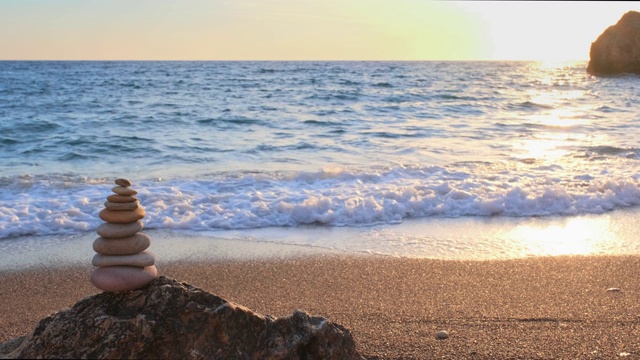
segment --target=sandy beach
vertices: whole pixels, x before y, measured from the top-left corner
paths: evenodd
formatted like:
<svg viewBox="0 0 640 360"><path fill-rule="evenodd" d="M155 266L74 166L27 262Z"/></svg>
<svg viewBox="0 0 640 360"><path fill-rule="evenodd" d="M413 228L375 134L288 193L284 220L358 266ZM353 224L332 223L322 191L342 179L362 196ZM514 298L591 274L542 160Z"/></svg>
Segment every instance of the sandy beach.
<svg viewBox="0 0 640 360"><path fill-rule="evenodd" d="M421 359L438 358L455 359L524 358L529 359L572 358L640 358L640 284L638 280L640 256L549 257L498 261L449 261L367 256L356 257L328 255L276 260L172 262L161 265L159 273L191 284L264 314L284 316L297 309L323 316L350 329L362 354L369 359ZM91 266L70 267L0 272L0 342L29 332L40 318L72 305L82 298L99 292L88 282ZM446 340L436 340L435 332L445 329L451 336Z"/></svg>

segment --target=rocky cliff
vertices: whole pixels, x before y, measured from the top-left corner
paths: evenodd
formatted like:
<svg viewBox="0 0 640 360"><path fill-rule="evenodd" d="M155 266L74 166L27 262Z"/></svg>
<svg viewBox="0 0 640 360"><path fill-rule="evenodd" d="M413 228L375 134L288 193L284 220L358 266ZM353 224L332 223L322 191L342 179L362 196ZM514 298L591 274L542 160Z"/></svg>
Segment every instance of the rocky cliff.
<svg viewBox="0 0 640 360"><path fill-rule="evenodd" d="M629 73L640 74L640 12L630 11L622 16L618 23L608 28L592 43L590 51L590 60L587 69L588 73L596 75L611 75Z"/></svg>
<svg viewBox="0 0 640 360"><path fill-rule="evenodd" d="M362 359L356 350L354 341L348 330L323 318L311 316L298 310L288 317L276 318L255 313L248 309L201 290L191 285L161 276L147 286L134 291L103 293L85 298L69 308L41 320L29 335L0 344L0 358L104 358L215 359Z"/></svg>

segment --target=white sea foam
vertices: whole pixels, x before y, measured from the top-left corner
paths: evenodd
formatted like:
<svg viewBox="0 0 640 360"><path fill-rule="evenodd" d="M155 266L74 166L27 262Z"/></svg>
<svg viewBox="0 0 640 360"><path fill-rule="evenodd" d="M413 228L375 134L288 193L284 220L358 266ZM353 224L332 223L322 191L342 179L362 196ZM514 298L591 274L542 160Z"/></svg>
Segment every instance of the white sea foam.
<svg viewBox="0 0 640 360"><path fill-rule="evenodd" d="M292 227L311 224L331 226L359 226L398 223L410 218L481 216L500 216L517 217L594 214L640 205L639 177L596 176L589 180L584 177L579 181L518 176L516 181L513 174L483 166L482 174L472 173L469 167L455 169L443 167L401 167L365 172L336 169L290 174L237 174L213 177L209 179L176 179L165 181L146 180L134 185L139 192L138 196L147 213L145 224L147 228L208 231L273 227ZM64 177L50 177L43 178L13 178L0 206L0 238L27 235L65 234L94 230L102 221L97 217L112 185L104 179L90 179L76 183Z"/></svg>

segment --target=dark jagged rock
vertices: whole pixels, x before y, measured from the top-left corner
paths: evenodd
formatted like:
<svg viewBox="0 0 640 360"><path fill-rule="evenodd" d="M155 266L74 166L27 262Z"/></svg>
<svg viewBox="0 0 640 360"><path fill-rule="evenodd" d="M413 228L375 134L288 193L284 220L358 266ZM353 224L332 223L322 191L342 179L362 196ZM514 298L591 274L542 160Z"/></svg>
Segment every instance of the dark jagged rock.
<svg viewBox="0 0 640 360"><path fill-rule="evenodd" d="M635 11L629 11L622 16L618 23L606 29L592 44L590 50L590 60L587 69L588 73L596 75L611 75L627 73L640 74L640 13Z"/></svg>
<svg viewBox="0 0 640 360"><path fill-rule="evenodd" d="M31 333L24 337L11 340L0 345L5 354L0 354L0 358L116 358L201 359L362 359L356 350L354 340L348 330L323 318L310 316L306 312L298 311L287 317L277 318L261 315L183 282L160 276L150 284L138 290L123 292L106 292L82 299L72 307L42 319Z"/></svg>

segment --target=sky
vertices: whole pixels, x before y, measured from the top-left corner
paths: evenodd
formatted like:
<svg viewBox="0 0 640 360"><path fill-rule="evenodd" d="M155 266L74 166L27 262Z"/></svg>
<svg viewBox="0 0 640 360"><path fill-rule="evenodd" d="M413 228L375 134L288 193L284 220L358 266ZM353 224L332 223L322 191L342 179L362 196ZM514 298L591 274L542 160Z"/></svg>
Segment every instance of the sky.
<svg viewBox="0 0 640 360"><path fill-rule="evenodd" d="M590 44L609 26L615 24L624 13L630 10L640 11L640 2L567 2L379 0L73 0L0 0L0 60L540 60L545 61L588 60Z"/></svg>

